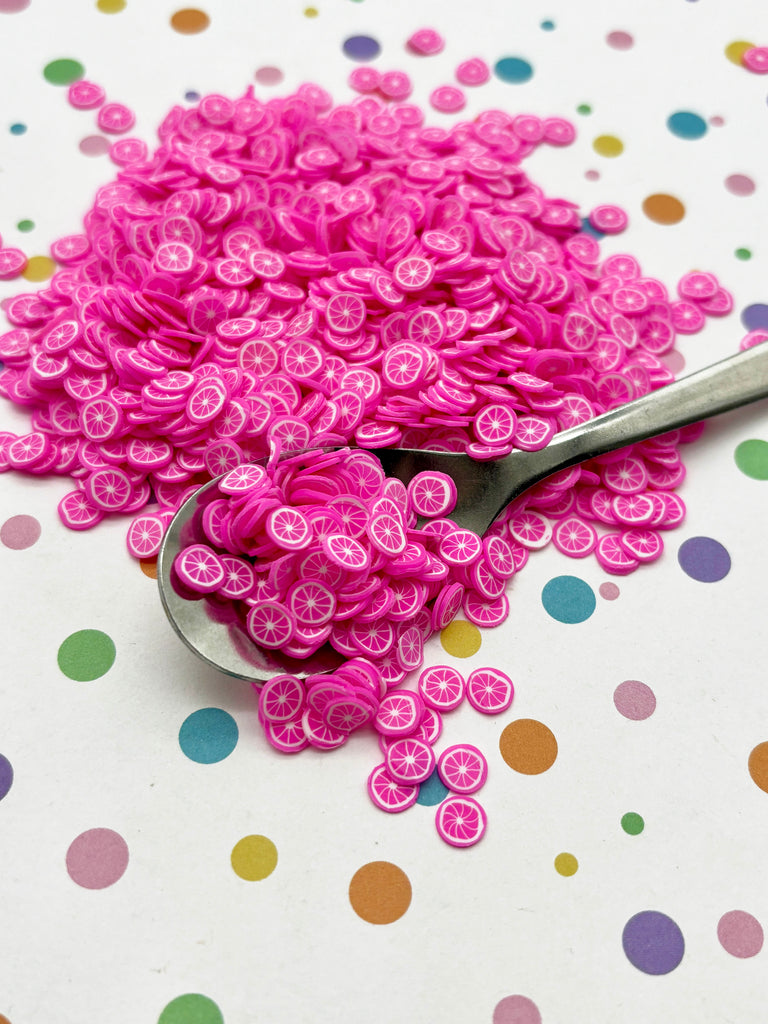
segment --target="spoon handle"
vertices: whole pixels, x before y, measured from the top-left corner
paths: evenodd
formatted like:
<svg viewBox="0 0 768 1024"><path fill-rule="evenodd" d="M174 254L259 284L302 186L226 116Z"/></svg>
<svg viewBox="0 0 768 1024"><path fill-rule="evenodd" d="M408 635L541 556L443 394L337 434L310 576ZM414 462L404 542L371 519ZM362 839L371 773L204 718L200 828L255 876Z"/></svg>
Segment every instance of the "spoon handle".
<svg viewBox="0 0 768 1024"><path fill-rule="evenodd" d="M558 470L736 408L768 396L768 344L761 343L709 366L601 415L590 421L557 434L546 448L536 452L536 478L540 480ZM520 491L515 485L509 501Z"/></svg>

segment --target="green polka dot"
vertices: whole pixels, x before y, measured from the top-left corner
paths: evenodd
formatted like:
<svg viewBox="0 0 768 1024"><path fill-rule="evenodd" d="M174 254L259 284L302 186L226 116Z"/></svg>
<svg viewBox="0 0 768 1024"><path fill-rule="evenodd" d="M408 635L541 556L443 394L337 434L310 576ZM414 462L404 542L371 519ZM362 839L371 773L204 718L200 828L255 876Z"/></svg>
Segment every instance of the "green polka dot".
<svg viewBox="0 0 768 1024"><path fill-rule="evenodd" d="M33 230L35 226L34 222L31 220L25 219L17 222L17 229L21 232L25 233Z"/></svg>
<svg viewBox="0 0 768 1024"><path fill-rule="evenodd" d="M641 815L634 812L626 812L621 819L621 825L624 831L629 835L639 835L644 829L644 821Z"/></svg>
<svg viewBox="0 0 768 1024"><path fill-rule="evenodd" d="M67 58L63 58L51 62L46 65L43 70L43 74L47 81L55 85L68 85L84 76L85 70L82 64L74 59Z"/></svg>
<svg viewBox="0 0 768 1024"><path fill-rule="evenodd" d="M744 261L751 259L753 253L747 248L741 247L736 249L734 254L737 259Z"/></svg>
<svg viewBox="0 0 768 1024"><path fill-rule="evenodd" d="M739 469L747 476L758 480L768 480L768 442L758 439L750 439L739 444L734 453L735 462Z"/></svg>
<svg viewBox="0 0 768 1024"><path fill-rule="evenodd" d="M584 115L588 115L592 113L592 108L589 104L583 103L578 105L576 109L579 114Z"/></svg>
<svg viewBox="0 0 768 1024"><path fill-rule="evenodd" d="M160 1014L157 1024L225 1024L221 1011L215 1002L206 996L191 993L179 996L169 1002Z"/></svg>
<svg viewBox="0 0 768 1024"><path fill-rule="evenodd" d="M58 652L58 663L61 670L68 678L78 681L91 681L104 675L113 665L116 654L115 646L111 638L101 631L92 629L85 629L76 632L67 637L60 646Z"/></svg>

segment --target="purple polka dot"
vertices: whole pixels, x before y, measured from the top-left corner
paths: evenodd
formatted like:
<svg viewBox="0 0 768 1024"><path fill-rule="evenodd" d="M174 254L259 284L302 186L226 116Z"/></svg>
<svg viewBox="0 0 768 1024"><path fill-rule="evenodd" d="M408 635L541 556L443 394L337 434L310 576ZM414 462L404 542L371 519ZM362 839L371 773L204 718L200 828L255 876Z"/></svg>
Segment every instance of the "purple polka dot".
<svg viewBox="0 0 768 1024"><path fill-rule="evenodd" d="M656 708L656 698L652 689L645 683L635 680L627 680L618 685L615 690L613 696L615 706L621 715L628 719L636 721L645 720L653 714Z"/></svg>
<svg viewBox="0 0 768 1024"><path fill-rule="evenodd" d="M541 1024L542 1020L540 1012L533 1001L522 995L511 995L502 999L495 1007L492 1020L494 1024Z"/></svg>
<svg viewBox="0 0 768 1024"><path fill-rule="evenodd" d="M111 142L103 136L97 135L85 136L80 142L78 147L81 153L87 156L99 156L107 154L111 147Z"/></svg>
<svg viewBox="0 0 768 1024"><path fill-rule="evenodd" d="M349 37L345 40L342 47L344 54L348 57L354 60L363 62L372 60L379 56L381 49L380 45L373 37L362 35Z"/></svg>
<svg viewBox="0 0 768 1024"><path fill-rule="evenodd" d="M755 956L762 949L764 938L763 930L759 921L746 911L734 910L723 915L718 924L717 931L718 939L725 950L732 955L739 958L749 958Z"/></svg>
<svg viewBox="0 0 768 1024"><path fill-rule="evenodd" d="M715 582L721 580L729 573L731 566L731 561L729 553L721 543L709 537L693 537L685 541L680 547L678 553L678 560L681 567L686 574L692 578L701 582Z"/></svg>
<svg viewBox="0 0 768 1024"><path fill-rule="evenodd" d="M66 864L67 872L75 883L87 889L102 889L112 885L120 879L127 868L129 856L127 845L122 837L112 830L104 828L94 828L79 835L70 845L66 855Z"/></svg>
<svg viewBox="0 0 768 1024"><path fill-rule="evenodd" d="M625 925L622 936L622 943L625 954L631 963L642 972L652 975L661 975L669 973L679 965L684 955L684 938L678 925L668 915L655 911L643 911L633 916Z"/></svg>
<svg viewBox="0 0 768 1024"><path fill-rule="evenodd" d="M36 543L41 534L41 527L39 522L35 517L28 515L16 515L5 521L0 528L0 542L9 549L20 550L30 547Z"/></svg>
<svg viewBox="0 0 768 1024"><path fill-rule="evenodd" d="M752 194L755 190L755 183L750 177L740 174L734 174L729 176L725 180L725 186L728 191L737 196L747 196Z"/></svg>
<svg viewBox="0 0 768 1024"><path fill-rule="evenodd" d="M606 37L606 41L609 46L618 50L629 50L634 44L634 39L631 34L624 31L611 31Z"/></svg>
<svg viewBox="0 0 768 1024"><path fill-rule="evenodd" d="M9 761L4 755L0 754L0 801L4 798L10 790L13 780L13 769Z"/></svg>
<svg viewBox="0 0 768 1024"><path fill-rule="evenodd" d="M741 312L741 319L743 326L749 331L760 329L768 329L768 304L760 303L756 303L748 306Z"/></svg>

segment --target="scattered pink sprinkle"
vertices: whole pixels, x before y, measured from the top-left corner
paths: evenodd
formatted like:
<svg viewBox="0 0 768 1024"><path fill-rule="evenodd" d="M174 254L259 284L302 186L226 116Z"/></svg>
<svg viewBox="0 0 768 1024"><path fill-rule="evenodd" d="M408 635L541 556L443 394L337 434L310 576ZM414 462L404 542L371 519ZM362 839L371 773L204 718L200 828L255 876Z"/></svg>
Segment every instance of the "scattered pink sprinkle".
<svg viewBox="0 0 768 1024"><path fill-rule="evenodd" d="M444 49L445 43L444 39L436 30L429 28L426 28L415 31L408 39L406 45L409 50L415 54L425 56L438 54Z"/></svg>

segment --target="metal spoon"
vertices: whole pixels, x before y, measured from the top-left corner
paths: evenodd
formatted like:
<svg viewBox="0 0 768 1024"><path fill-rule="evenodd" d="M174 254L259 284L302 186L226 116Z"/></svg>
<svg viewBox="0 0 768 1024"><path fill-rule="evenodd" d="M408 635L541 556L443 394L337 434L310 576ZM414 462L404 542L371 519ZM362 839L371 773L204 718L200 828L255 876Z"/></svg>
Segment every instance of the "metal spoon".
<svg viewBox="0 0 768 1024"><path fill-rule="evenodd" d="M459 524L482 535L505 506L535 484L555 472L768 396L768 344L759 344L555 436L545 448L534 452L518 451L496 461L480 462L461 454L403 449L380 449L369 452L380 460L386 474L408 482L415 474L426 470L448 472L457 484L458 502L450 517ZM158 558L158 580L162 602L171 624L185 644L203 660L228 675L252 681L265 681L275 674L290 672L301 677L337 667L343 659L327 645L307 660L299 661L256 647L237 621L228 621L221 608L206 600L189 600L174 589L172 564L180 548L189 543L205 540L200 524L203 506L218 497L217 480L203 486L183 504L174 517L165 536Z"/></svg>

